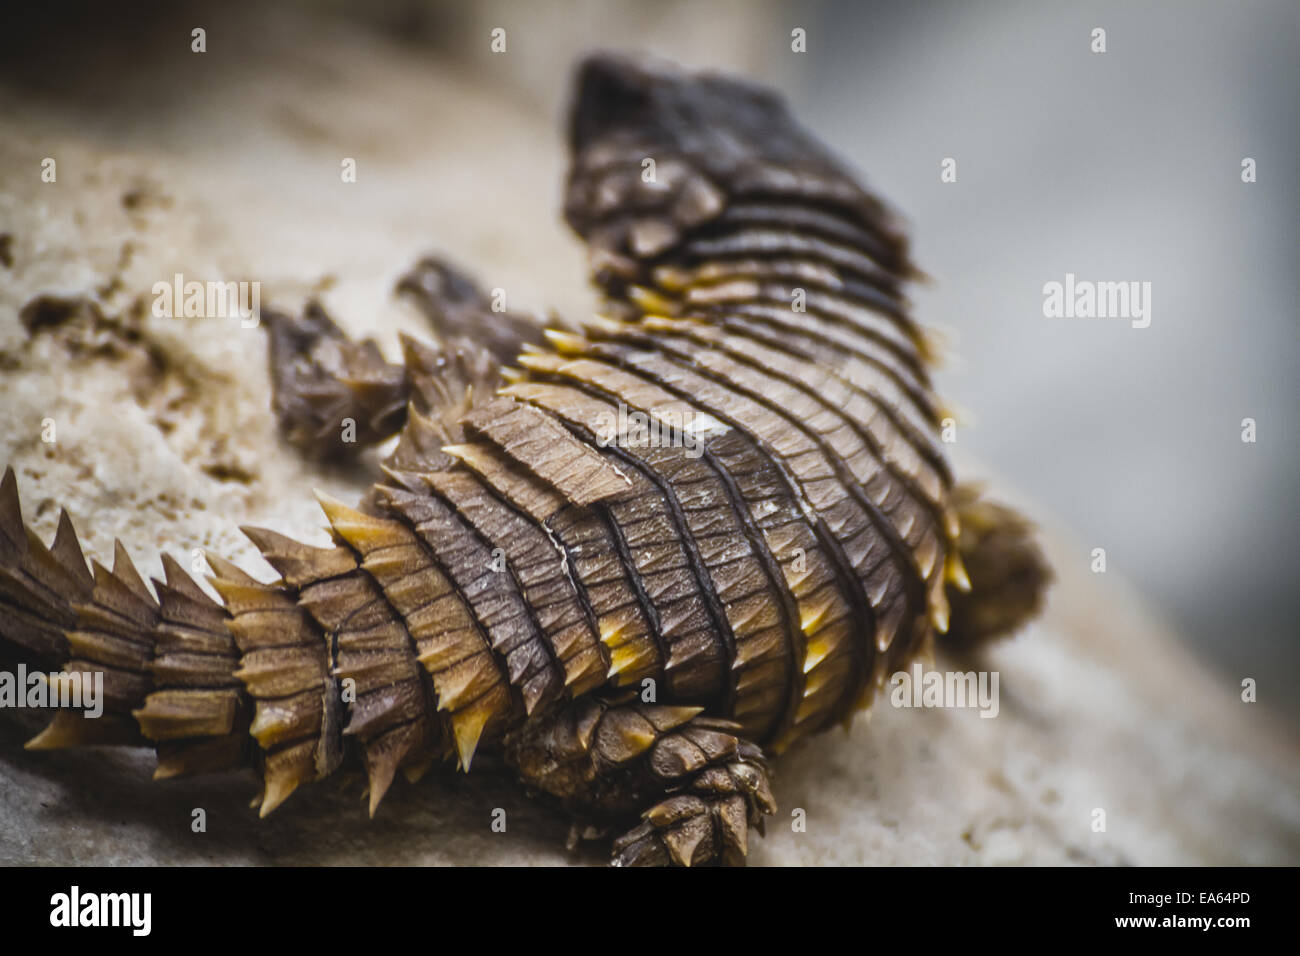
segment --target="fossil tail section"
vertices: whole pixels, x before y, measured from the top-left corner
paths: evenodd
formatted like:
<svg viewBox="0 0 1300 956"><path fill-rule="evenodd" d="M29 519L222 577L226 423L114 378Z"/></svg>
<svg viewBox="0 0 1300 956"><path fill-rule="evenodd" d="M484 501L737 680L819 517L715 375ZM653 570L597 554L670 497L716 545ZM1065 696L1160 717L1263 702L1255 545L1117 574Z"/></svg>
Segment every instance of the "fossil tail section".
<svg viewBox="0 0 1300 956"><path fill-rule="evenodd" d="M436 640L445 630L437 622L413 627L417 635L435 632L422 646L353 550L344 544L318 549L261 529L246 530L282 578L262 583L221 558L208 556L218 603L172 558L163 556L164 578L147 586L119 543L112 568L86 561L67 513L61 514L55 541L48 547L23 524L15 475L9 468L0 484L0 659L25 665L47 688L37 700L58 706L49 725L27 744L33 750L104 744L155 746L158 756L156 778L251 767L262 776L261 813L269 813L303 783L324 778L353 757L368 772L372 813L399 769L412 776L451 752L438 706L454 710L447 722L466 748L479 737L458 726L448 671L471 655L451 652ZM468 719L481 730L487 720L471 709ZM351 529L360 521L379 522L354 512Z"/></svg>
<svg viewBox="0 0 1300 956"><path fill-rule="evenodd" d="M61 513L54 542L48 547L23 524L15 473L8 469L0 486L0 661L21 662L53 677L45 699L68 703L84 682L102 681L102 714L63 707L28 747L48 749L92 744L153 745L158 753L157 777L252 767L262 776L261 813L268 814L302 784L354 766L367 773L372 814L398 772L415 779L436 761L454 759L466 770L480 744L500 735L516 703L510 683L464 591L393 499L404 495L416 513L429 510L419 476L453 464L442 447L463 437L458 421L500 381L496 362L486 350L465 342L436 351L404 338L402 367L386 366L370 378L401 382L401 438L384 466L395 481L356 510L322 498L334 543L317 548L261 528L242 529L281 577L262 582L220 557L207 555L216 601L172 558L163 556L164 579L146 584L119 543L111 569L86 561L67 513ZM317 383L301 393L306 407L332 391L332 348L370 360L368 344L353 345L318 308L301 319L283 319L280 338L295 330L310 335L317 351L297 362L295 373ZM301 432L303 442L333 432L326 428ZM350 396L360 378L353 374L339 387ZM384 408L398 391L381 389ZM421 489L413 496L402 481Z"/></svg>
<svg viewBox="0 0 1300 956"><path fill-rule="evenodd" d="M146 585L119 542L111 569L86 561L67 512L61 513L53 545L47 547L22 522L16 478L10 468L0 483L0 645L9 659L46 669L49 701L66 703L83 698L92 685L101 687L102 713L90 717L86 709L59 708L49 726L27 744L31 749L50 749L87 744L158 744L160 776L236 767L246 763L247 705L235 674L238 652L227 626L228 613L208 597L174 559L164 558L165 580L153 582L158 597Z"/></svg>
<svg viewBox="0 0 1300 956"><path fill-rule="evenodd" d="M956 542L968 580L950 588L949 597L952 609L951 625L943 640L954 647L967 648L1014 633L1041 611L1053 574L1036 539L1036 527L1021 514L984 496L978 486L960 482L954 489L953 504L960 518L960 534Z"/></svg>

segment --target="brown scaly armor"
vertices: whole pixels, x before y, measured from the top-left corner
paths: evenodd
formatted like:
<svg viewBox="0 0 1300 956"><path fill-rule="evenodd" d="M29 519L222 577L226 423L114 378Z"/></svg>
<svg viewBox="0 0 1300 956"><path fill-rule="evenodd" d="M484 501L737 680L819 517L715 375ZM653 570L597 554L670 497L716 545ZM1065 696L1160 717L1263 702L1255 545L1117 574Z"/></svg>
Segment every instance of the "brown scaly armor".
<svg viewBox="0 0 1300 956"><path fill-rule="evenodd" d="M955 484L934 437L940 423L924 334L908 315L900 288L913 275L904 238L888 210L792 121L773 94L734 80L598 55L580 68L565 216L590 247L593 277L608 301L603 317L546 333L525 317L493 311L478 288L436 260L426 260L401 282L439 332L440 349L403 339L403 363L388 364L372 341L351 342L315 304L301 316L267 315L276 410L288 441L322 459L401 435L369 497L356 508L322 498L335 544L313 548L267 530L245 529L280 579L262 583L223 559L210 558L215 601L169 557L151 591L119 545L111 570L85 560L66 512L49 547L23 526L13 471L0 486L0 646L5 656L71 674L104 674L104 716L61 710L31 748L97 743L156 746L159 777L255 767L265 816L301 785L354 765L367 773L372 815L399 769L412 777L438 763L469 769L476 753L492 750L590 830L613 834L616 864L743 863L749 832L774 810L767 760L802 737L845 722L937 635L965 645L1012 631L1038 610L1048 574L1027 522Z"/></svg>

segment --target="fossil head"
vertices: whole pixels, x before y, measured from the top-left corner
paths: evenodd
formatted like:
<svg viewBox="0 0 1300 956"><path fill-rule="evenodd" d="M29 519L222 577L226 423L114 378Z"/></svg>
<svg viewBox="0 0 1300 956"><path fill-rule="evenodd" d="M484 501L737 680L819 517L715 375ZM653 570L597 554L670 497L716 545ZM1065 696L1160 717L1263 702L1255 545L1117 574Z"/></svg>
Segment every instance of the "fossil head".
<svg viewBox="0 0 1300 956"><path fill-rule="evenodd" d="M565 203L566 221L592 246L598 274L631 276L637 261L653 258L674 245L683 233L718 216L731 199L795 193L817 203L840 206L849 216L860 216L881 234L900 263L905 259L905 240L886 207L859 187L856 178L793 119L780 95L735 77L685 71L662 61L599 52L586 58L577 69L569 123L569 141L573 156Z"/></svg>
<svg viewBox="0 0 1300 956"><path fill-rule="evenodd" d="M782 99L769 90L735 78L708 73L691 74L662 61L603 53L588 56L578 67L570 126L570 142L575 153L602 139L635 136L637 140L660 149L690 154L721 153L752 156L769 150L773 132L787 134L795 128Z"/></svg>

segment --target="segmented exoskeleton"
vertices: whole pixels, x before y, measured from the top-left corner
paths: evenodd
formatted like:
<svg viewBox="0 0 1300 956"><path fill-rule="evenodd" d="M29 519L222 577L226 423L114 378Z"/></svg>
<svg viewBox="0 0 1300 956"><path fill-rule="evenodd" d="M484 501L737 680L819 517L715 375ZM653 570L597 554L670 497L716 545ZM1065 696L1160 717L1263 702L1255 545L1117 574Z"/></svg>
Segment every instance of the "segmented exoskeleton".
<svg viewBox="0 0 1300 956"><path fill-rule="evenodd" d="M627 831L613 843L615 863L743 863L749 831L774 809L766 761L801 737L844 722L938 633L966 643L1012 631L1037 610L1048 573L1023 520L955 485L934 436L940 420L924 334L908 315L900 287L912 274L904 238L887 210L795 125L772 94L738 82L603 56L582 65L572 119L566 218L590 246L593 276L608 301L605 316L545 334L526 318L493 312L475 287L437 261L422 262L400 285L427 311L443 342L438 350L404 339L402 364L388 364L372 342L350 342L317 306L300 316L268 315L275 403L287 439L317 457L336 457L401 433L369 498L356 508L322 498L335 544L313 548L267 530L245 529L280 578L266 583L212 557L214 600L169 557L151 593L119 546L112 570L86 564L66 512L50 548L23 527L12 470L0 488L0 628L6 654L70 672L103 672L107 710L97 721L65 709L29 747L105 742L156 745L159 777L253 766L263 778L263 816L300 786L358 762L367 771L372 814L397 773L453 761L466 770L481 749L499 751L524 780L586 823ZM354 422L356 443L339 439L343 420Z"/></svg>

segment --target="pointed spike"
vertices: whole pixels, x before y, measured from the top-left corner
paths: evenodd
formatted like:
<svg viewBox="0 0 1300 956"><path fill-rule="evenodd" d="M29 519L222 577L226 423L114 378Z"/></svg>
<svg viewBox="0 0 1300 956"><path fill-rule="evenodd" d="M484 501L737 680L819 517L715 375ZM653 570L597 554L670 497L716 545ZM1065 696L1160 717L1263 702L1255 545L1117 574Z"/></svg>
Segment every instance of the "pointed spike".
<svg viewBox="0 0 1300 956"><path fill-rule="evenodd" d="M240 525L239 530L264 554L269 551L275 551L283 548L286 542L292 541L285 536L271 530L249 525Z"/></svg>
<svg viewBox="0 0 1300 956"><path fill-rule="evenodd" d="M89 572L83 552L70 517L66 509L61 509L54 541L50 550L61 566L86 587L92 586L93 580Z"/></svg>
<svg viewBox="0 0 1300 956"><path fill-rule="evenodd" d="M402 526L389 520L368 515L347 506L327 494L317 491L316 497L333 530L357 550L366 553L380 547L400 542L405 536Z"/></svg>
<svg viewBox="0 0 1300 956"><path fill-rule="evenodd" d="M92 720L75 711L61 710L56 712L49 725L24 745L26 750L54 750L82 746L124 744L137 743L139 735L133 722L120 720L106 715Z"/></svg>
<svg viewBox="0 0 1300 956"><path fill-rule="evenodd" d="M947 555L947 566L945 570L946 579L961 591L969 593L971 589L971 583L963 561L957 551L953 550Z"/></svg>
<svg viewBox="0 0 1300 956"><path fill-rule="evenodd" d="M629 299L646 314L656 314L661 317L671 316L675 308L674 303L654 290L644 286L636 285L629 285L627 291Z"/></svg>
<svg viewBox="0 0 1300 956"><path fill-rule="evenodd" d="M692 864L694 853L710 828L707 822L697 817L688 819L680 825L662 833L661 836L673 860L681 866L689 868Z"/></svg>
<svg viewBox="0 0 1300 956"><path fill-rule="evenodd" d="M515 359L523 369L529 371L551 371L563 364L563 359L551 352L523 352ZM509 386L505 386L507 391Z"/></svg>
<svg viewBox="0 0 1300 956"><path fill-rule="evenodd" d="M563 686L568 689L580 684L584 681L597 676L597 672L602 668L603 660L597 655L592 655L587 665L582 667L571 667L566 663Z"/></svg>
<svg viewBox="0 0 1300 956"><path fill-rule="evenodd" d="M950 543L955 542L959 539L961 528L960 518L955 508L950 506L946 506L943 513L943 518L945 530Z"/></svg>
<svg viewBox="0 0 1300 956"><path fill-rule="evenodd" d="M205 552L204 559L214 573L210 578L215 584L217 580L246 586L263 586L260 582L245 572L232 562L218 555Z"/></svg>
<svg viewBox="0 0 1300 956"><path fill-rule="evenodd" d="M399 333L398 337L403 356L404 364L425 369L434 369L443 356L442 352L405 333Z"/></svg>
<svg viewBox="0 0 1300 956"><path fill-rule="evenodd" d="M626 328L628 324L607 314L597 313L584 320L581 324L582 329L589 329L608 334L614 334Z"/></svg>
<svg viewBox="0 0 1300 956"><path fill-rule="evenodd" d="M804 674L809 673L831 653L833 646L828 640L819 637L808 641L802 669Z"/></svg>
<svg viewBox="0 0 1300 956"><path fill-rule="evenodd" d="M950 623L950 613L948 603L945 596L941 593L936 596L930 615L932 624L940 634L946 634Z"/></svg>
<svg viewBox="0 0 1300 956"><path fill-rule="evenodd" d="M462 661L433 675L438 697L438 710L454 712L470 703L460 700L474 684L482 678L485 669L493 666L490 661L485 661L481 658L473 667L467 666L469 661ZM427 661L422 656L419 661L427 667Z"/></svg>
<svg viewBox="0 0 1300 956"><path fill-rule="evenodd" d="M579 335L557 329L547 328L543 333L546 338L560 354L581 354L586 348L588 344L586 339Z"/></svg>
<svg viewBox="0 0 1300 956"><path fill-rule="evenodd" d="M183 593L190 597L201 597L210 602L210 598L200 590L197 584L173 556L165 552L160 556L164 574L163 584L170 589ZM159 583L155 580L155 586Z"/></svg>
<svg viewBox="0 0 1300 956"><path fill-rule="evenodd" d="M948 400L940 399L936 403L936 413L941 421L945 418L951 418L957 425L968 427L976 424L976 418L971 411Z"/></svg>
<svg viewBox="0 0 1300 956"><path fill-rule="evenodd" d="M302 543L277 532L251 526L240 526L240 530L258 549L264 559L292 586L301 586L316 580L338 576L355 569L356 561L349 550L335 546L319 547Z"/></svg>
<svg viewBox="0 0 1300 956"><path fill-rule="evenodd" d="M356 523L362 520L365 516L351 508L338 499L318 489L313 489L313 494L331 526L336 525L336 520L346 523Z"/></svg>
<svg viewBox="0 0 1300 956"><path fill-rule="evenodd" d="M923 326L917 325L912 336L918 347L919 354L924 361L935 367L941 368L945 365L948 352L949 332L932 326Z"/></svg>
<svg viewBox="0 0 1300 956"><path fill-rule="evenodd" d="M286 800L299 786L299 779L277 774L266 782L265 789L259 812L259 818L265 818Z"/></svg>
<svg viewBox="0 0 1300 956"><path fill-rule="evenodd" d="M376 485L377 490L390 498L395 491L402 491L408 494L426 494L426 488L420 479L420 473L391 466L386 462L380 464L380 471L394 484L392 486L384 485Z"/></svg>
<svg viewBox="0 0 1300 956"><path fill-rule="evenodd" d="M693 276L691 271L674 265L660 265L653 270L653 274L656 285L671 292L679 292L690 286Z"/></svg>
<svg viewBox="0 0 1300 956"><path fill-rule="evenodd" d="M373 760L366 759L369 785L368 815L370 819L374 818L376 810L391 786L395 777L398 760L395 754L385 754L382 759Z"/></svg>
<svg viewBox="0 0 1300 956"><path fill-rule="evenodd" d="M112 575L120 582L136 595L148 603L155 603L154 596L139 574L124 546L119 539L114 541L114 554Z"/></svg>
<svg viewBox="0 0 1300 956"><path fill-rule="evenodd" d="M491 710L483 706L478 706L451 715L451 719L460 768L467 773L486 725L491 716Z"/></svg>
<svg viewBox="0 0 1300 956"><path fill-rule="evenodd" d="M877 651L883 653L888 650L893 641L894 635L893 631L886 628L884 622L880 622L876 628L874 638Z"/></svg>
<svg viewBox="0 0 1300 956"><path fill-rule="evenodd" d="M44 729L24 744L24 749L34 751L63 749L79 745L80 741L74 730L64 721L60 719L64 716L64 712L59 712Z"/></svg>
<svg viewBox="0 0 1300 956"><path fill-rule="evenodd" d="M606 676L613 679L642 660L643 656L634 649L626 645L610 650L610 664Z"/></svg>
<svg viewBox="0 0 1300 956"><path fill-rule="evenodd" d="M828 603L824 603L817 611L806 616L801 617L800 624L801 630L806 634L811 634L818 626L825 616L830 606Z"/></svg>
<svg viewBox="0 0 1300 956"><path fill-rule="evenodd" d="M443 452L454 457L462 459L473 458L478 447L473 444L450 444L440 447Z"/></svg>
<svg viewBox="0 0 1300 956"><path fill-rule="evenodd" d="M608 648L612 649L618 644L622 644L617 639L623 634L626 629L626 625L622 623L615 626L602 625L599 636L600 641Z"/></svg>
<svg viewBox="0 0 1300 956"><path fill-rule="evenodd" d="M15 474L12 467L6 467L3 480L0 480L0 533L20 555L25 551L25 542L26 538Z"/></svg>

